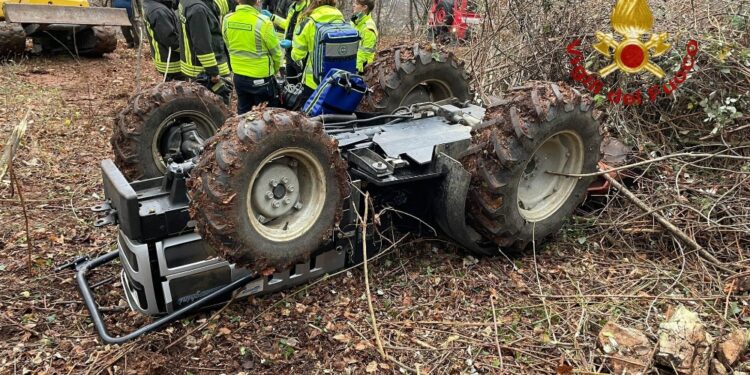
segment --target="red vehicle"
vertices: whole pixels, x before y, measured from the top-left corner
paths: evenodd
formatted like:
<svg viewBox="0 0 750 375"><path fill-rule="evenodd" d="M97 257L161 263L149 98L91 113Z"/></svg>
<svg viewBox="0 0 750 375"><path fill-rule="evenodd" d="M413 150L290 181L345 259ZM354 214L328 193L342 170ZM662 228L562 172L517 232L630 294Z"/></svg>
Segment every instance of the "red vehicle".
<svg viewBox="0 0 750 375"><path fill-rule="evenodd" d="M470 0L434 0L428 14L428 20L429 30L432 38L439 40L445 40L452 41L456 40L461 41L469 39L471 32L471 27L480 24L482 20L475 2Z"/></svg>

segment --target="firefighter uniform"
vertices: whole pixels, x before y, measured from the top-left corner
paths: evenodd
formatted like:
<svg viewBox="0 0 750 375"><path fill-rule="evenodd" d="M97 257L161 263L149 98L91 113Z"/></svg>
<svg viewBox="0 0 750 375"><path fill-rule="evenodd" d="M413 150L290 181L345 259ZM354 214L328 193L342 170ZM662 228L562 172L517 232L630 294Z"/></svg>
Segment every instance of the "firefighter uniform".
<svg viewBox="0 0 750 375"><path fill-rule="evenodd" d="M370 14L359 13L352 17L352 25L358 32L361 39L357 55L357 69L361 74L364 70L364 66L373 62L375 57L377 41L378 41L378 32L376 24Z"/></svg>
<svg viewBox="0 0 750 375"><path fill-rule="evenodd" d="M168 80L177 79L181 78L180 55L179 51L180 43L180 24L176 14L173 10L162 2L157 0L143 0L142 7L145 20L145 24L149 38L150 45L153 61L157 71L162 74L166 74Z"/></svg>
<svg viewBox="0 0 750 375"><path fill-rule="evenodd" d="M316 8L312 11L307 19L303 20L293 38L291 57L295 62L302 62L306 60L303 76L303 83L309 96L319 85L315 82L313 71L311 54L313 53L315 45L315 23L329 23L338 21L345 22L343 14L335 7L325 5Z"/></svg>
<svg viewBox="0 0 750 375"><path fill-rule="evenodd" d="M203 74L213 77L218 75L228 76L230 71L224 43L221 33L221 20L230 10L229 3L225 0L179 0L178 15L181 25L180 52L181 70L184 75L191 78L195 78Z"/></svg>
<svg viewBox="0 0 750 375"><path fill-rule="evenodd" d="M238 115L247 112L254 106L267 101L270 106L278 106L276 85L274 81L274 76L280 68L282 53L272 22L255 8L249 5L240 4L233 13L224 18L222 29L223 37L227 47L234 76L235 89L238 96Z"/></svg>

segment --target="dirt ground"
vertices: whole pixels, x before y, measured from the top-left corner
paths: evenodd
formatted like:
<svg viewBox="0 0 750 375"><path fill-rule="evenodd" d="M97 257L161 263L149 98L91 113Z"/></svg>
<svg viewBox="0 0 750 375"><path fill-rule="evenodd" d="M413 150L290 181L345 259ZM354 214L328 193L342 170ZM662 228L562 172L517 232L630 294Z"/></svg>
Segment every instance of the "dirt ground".
<svg viewBox="0 0 750 375"><path fill-rule="evenodd" d="M606 373L606 355L596 346L596 335L608 320L642 330L653 341L666 311L681 304L699 313L715 338L750 321L749 296L725 291L715 272L646 217L630 230L610 231L615 216L599 210L580 212L549 245L518 255L476 259L443 240L404 238L386 254L371 262L369 276L376 319L387 358L378 353L365 294L365 275L359 267L307 286L269 296L235 301L223 310L197 314L125 345L101 345L69 271L54 273L54 267L75 256L100 254L114 249L114 228L94 229L95 215L87 209L102 200L99 161L113 157L109 143L114 116L136 89L136 53L121 47L103 59L33 58L0 66L0 139L4 140L29 108L31 112L29 127L15 162L15 174L25 199L33 247L28 251L23 210L17 193L11 191L8 177L0 185L0 374L194 374L243 373L282 374L417 373L421 374L476 373L537 374ZM107 321L114 333L122 333L150 320L128 310L116 281L96 289L97 297L107 308ZM146 88L159 80L144 58L141 85ZM750 250L726 244L742 263L750 256ZM608 209L630 205L626 200L612 195ZM116 275L115 265L98 275L99 280Z"/></svg>

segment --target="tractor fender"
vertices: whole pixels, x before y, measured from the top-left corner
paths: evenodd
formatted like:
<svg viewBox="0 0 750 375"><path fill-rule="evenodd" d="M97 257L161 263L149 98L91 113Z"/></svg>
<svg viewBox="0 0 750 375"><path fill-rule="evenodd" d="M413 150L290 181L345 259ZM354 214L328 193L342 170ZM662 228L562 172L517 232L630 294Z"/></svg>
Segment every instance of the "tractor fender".
<svg viewBox="0 0 750 375"><path fill-rule="evenodd" d="M481 236L466 224L466 202L471 180L471 175L459 161L440 151L436 158L436 168L444 174L442 182L438 187L434 199L434 218L442 230L458 243L469 250L479 253L487 253L488 249L480 247Z"/></svg>

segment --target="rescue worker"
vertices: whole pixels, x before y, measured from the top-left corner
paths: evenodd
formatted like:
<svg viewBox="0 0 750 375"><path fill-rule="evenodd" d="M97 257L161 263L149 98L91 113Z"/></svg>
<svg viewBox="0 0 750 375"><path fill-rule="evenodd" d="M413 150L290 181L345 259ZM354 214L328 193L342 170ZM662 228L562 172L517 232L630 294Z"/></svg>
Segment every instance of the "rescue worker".
<svg viewBox="0 0 750 375"><path fill-rule="evenodd" d="M231 89L227 85L228 80L221 78L230 76L230 69L221 30L221 21L226 14L233 10L234 3L230 4L225 0L179 0L178 17L181 23L180 54L181 73L189 78L203 83L228 103L231 96Z"/></svg>
<svg viewBox="0 0 750 375"><path fill-rule="evenodd" d="M180 63L180 55L179 51L180 43L180 24L173 9L176 4L176 0L142 0L143 11L146 29L148 34L153 61L157 71L161 74L166 76L166 80L178 80L182 78Z"/></svg>
<svg viewBox="0 0 750 375"><path fill-rule="evenodd" d="M314 78L311 55L315 48L315 23L329 23L338 21L345 22L343 14L336 8L336 0L312 0L307 10L302 13L299 28L295 32L293 37L291 55L292 60L300 66L304 65L304 69L302 78L303 90L299 100L304 103L318 86Z"/></svg>
<svg viewBox="0 0 750 375"><path fill-rule="evenodd" d="M283 30L284 40L289 41L293 39L294 32L299 20L299 15L310 5L310 0L298 0L290 4L285 18L278 16L267 10L263 10L262 13L271 19L274 25ZM289 83L294 84L298 83L302 72L293 61L291 57L291 51L285 42L282 46L285 50L285 74Z"/></svg>
<svg viewBox="0 0 750 375"><path fill-rule="evenodd" d="M282 52L272 22L257 9L259 0L237 0L237 5L235 12L224 18L222 29L223 37L227 47L234 76L234 84L238 100L238 115L249 111L252 107L267 101L270 106L279 106L278 94L274 77L281 65Z"/></svg>
<svg viewBox="0 0 750 375"><path fill-rule="evenodd" d="M378 39L378 32L376 24L372 18L371 13L374 7L375 0L353 0L352 8L354 13L351 19L353 25L358 32L361 38L357 56L357 69L360 74L364 73L364 68L367 64L371 64L374 60L376 51L376 47Z"/></svg>

